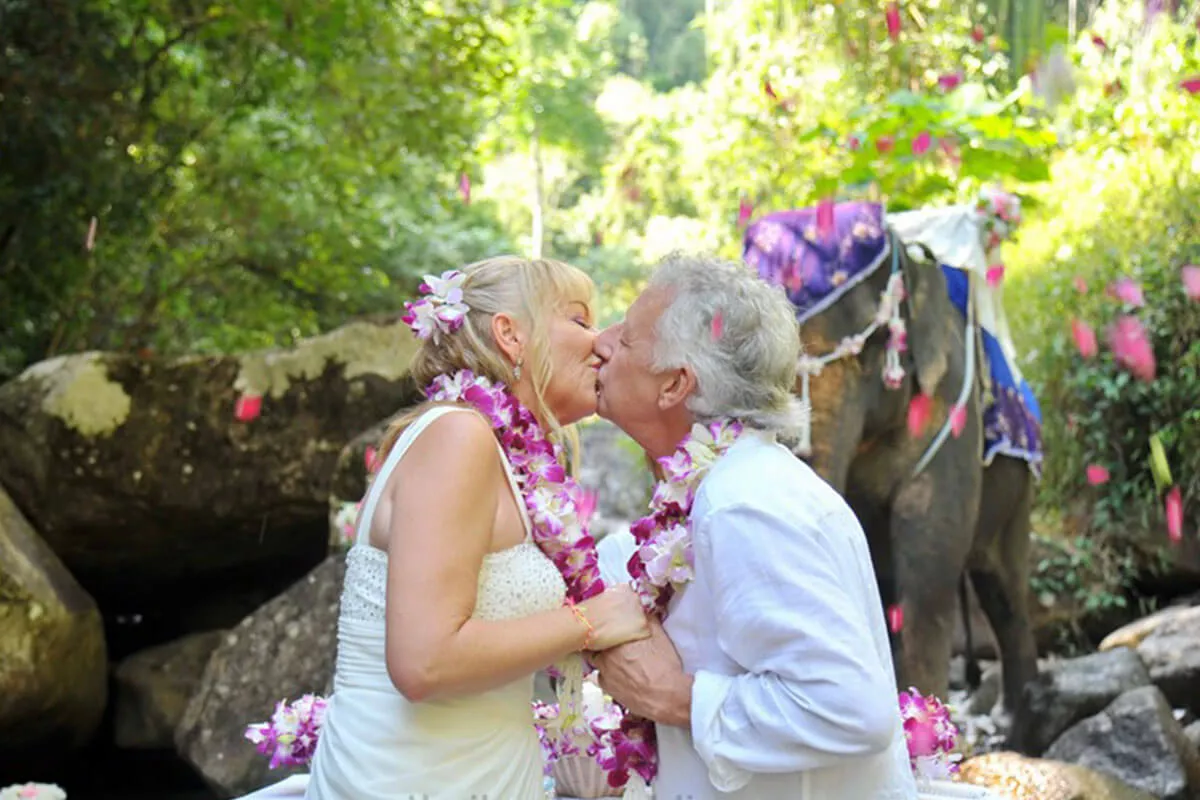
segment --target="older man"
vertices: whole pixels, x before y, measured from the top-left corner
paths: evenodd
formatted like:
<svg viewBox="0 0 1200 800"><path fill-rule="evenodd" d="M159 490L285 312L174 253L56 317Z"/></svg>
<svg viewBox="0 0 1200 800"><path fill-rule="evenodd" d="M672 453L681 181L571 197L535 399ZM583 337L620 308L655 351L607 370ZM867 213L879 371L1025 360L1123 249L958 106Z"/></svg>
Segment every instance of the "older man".
<svg viewBox="0 0 1200 800"><path fill-rule="evenodd" d="M705 257L672 256L662 263L622 322L604 331L597 340L599 413L621 427L655 459L672 455L696 422L736 419L746 431L718 458L696 488L689 515L695 573L671 596L664 625L649 639L598 656L601 685L628 709L657 723L660 767L654 795L662 800L714 800L727 797L760 800L897 800L917 797L898 711L897 690L880 600L864 534L852 511L835 491L774 438L794 426L798 411L793 393L799 344L793 309L783 295L740 266Z"/></svg>

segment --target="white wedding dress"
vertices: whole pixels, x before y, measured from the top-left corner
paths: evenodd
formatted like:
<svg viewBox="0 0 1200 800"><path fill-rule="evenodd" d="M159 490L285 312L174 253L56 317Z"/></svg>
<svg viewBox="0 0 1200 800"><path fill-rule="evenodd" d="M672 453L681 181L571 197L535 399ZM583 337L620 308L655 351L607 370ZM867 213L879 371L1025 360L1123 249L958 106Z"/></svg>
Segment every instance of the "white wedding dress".
<svg viewBox="0 0 1200 800"><path fill-rule="evenodd" d="M384 613L388 554L368 544L369 522L389 477L410 445L431 422L446 413L473 411L461 408L437 407L420 417L401 436L372 484L357 524L356 540L348 554L338 627L338 648L333 691L309 776L288 780L246 798L302 797L312 800L538 800L544 797L544 757L532 722L533 675L484 693L414 704L397 692L386 670ZM519 488L503 451L499 452L525 527L526 539L516 546L485 556L479 578L474 619L499 620L528 616L562 606L566 589L560 573L534 542ZM439 498L444 502L472 502L472 498Z"/></svg>

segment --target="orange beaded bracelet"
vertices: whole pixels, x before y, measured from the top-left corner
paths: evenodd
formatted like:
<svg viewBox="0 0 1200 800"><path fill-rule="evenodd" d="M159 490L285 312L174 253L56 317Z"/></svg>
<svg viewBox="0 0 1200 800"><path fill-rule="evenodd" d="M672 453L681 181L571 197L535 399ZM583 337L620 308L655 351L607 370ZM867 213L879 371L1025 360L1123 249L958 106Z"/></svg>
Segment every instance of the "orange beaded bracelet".
<svg viewBox="0 0 1200 800"><path fill-rule="evenodd" d="M584 613L584 608L575 604L569 597L565 602L568 607L579 621L587 630L584 642L581 649L588 650L593 642L595 631L593 626Z"/></svg>

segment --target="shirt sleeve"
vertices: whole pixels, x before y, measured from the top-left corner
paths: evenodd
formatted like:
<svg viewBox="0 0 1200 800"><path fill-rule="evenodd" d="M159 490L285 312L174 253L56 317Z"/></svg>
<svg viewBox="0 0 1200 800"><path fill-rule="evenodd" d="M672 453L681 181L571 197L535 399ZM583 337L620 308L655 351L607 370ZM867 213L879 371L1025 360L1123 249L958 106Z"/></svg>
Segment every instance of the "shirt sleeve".
<svg viewBox="0 0 1200 800"><path fill-rule="evenodd" d="M884 751L898 732L898 702L893 678L879 652L863 602L854 595L861 571L839 566L855 556L834 550L842 540L835 526L857 524L848 513L828 512L815 526L784 521L761 509L737 505L713 511L696 523L694 543L697 568L703 570L712 595L718 645L745 673L731 676L701 670L694 676L691 725L694 745L717 789L728 792L744 787L754 773L801 772Z"/></svg>

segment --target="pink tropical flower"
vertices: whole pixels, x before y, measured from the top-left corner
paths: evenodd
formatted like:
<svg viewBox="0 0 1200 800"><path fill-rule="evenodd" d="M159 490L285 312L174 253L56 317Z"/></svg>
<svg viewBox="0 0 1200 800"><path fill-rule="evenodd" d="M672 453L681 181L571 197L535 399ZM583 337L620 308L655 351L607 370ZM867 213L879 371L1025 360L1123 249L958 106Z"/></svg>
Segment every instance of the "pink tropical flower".
<svg viewBox="0 0 1200 800"><path fill-rule="evenodd" d="M1088 324L1078 319L1072 319L1071 324L1071 331L1076 345L1081 355L1086 359L1094 358L1098 353L1098 344L1095 332Z"/></svg>
<svg viewBox="0 0 1200 800"><path fill-rule="evenodd" d="M1179 486L1174 486L1167 494L1165 500L1165 511L1168 536L1172 543L1178 543L1182 540L1183 508L1181 490Z"/></svg>
<svg viewBox="0 0 1200 800"><path fill-rule="evenodd" d="M922 155L928 151L932 144L932 135L927 131L923 131L914 138L911 147L913 155Z"/></svg>
<svg viewBox="0 0 1200 800"><path fill-rule="evenodd" d="M1200 91L1200 76L1194 76L1181 81L1179 85L1182 89L1190 94L1194 95Z"/></svg>
<svg viewBox="0 0 1200 800"><path fill-rule="evenodd" d="M914 395L910 403L907 416L907 425L910 436L917 437L922 435L926 428L932 413L932 398L928 395L920 393Z"/></svg>
<svg viewBox="0 0 1200 800"><path fill-rule="evenodd" d="M1181 278L1185 292L1189 299L1195 301L1200 301L1200 266L1192 265L1181 267Z"/></svg>
<svg viewBox="0 0 1200 800"><path fill-rule="evenodd" d="M1116 319L1107 332L1109 346L1117 363L1141 380L1149 382L1154 380L1156 371L1156 361L1149 338L1142 323L1135 317L1123 315Z"/></svg>
<svg viewBox="0 0 1200 800"><path fill-rule="evenodd" d="M971 37L975 43L982 43L985 38L985 32L982 26L977 24L972 28Z"/></svg>
<svg viewBox="0 0 1200 800"><path fill-rule="evenodd" d="M938 79L938 85L945 91L951 91L961 84L963 80L963 76L961 72L942 74Z"/></svg>
<svg viewBox="0 0 1200 800"><path fill-rule="evenodd" d="M901 29L901 19L899 6L897 2L889 2L886 8L885 18L888 36L893 41L898 40Z"/></svg>
<svg viewBox="0 0 1200 800"><path fill-rule="evenodd" d="M1086 478L1088 483L1093 486L1099 486L1107 483L1110 478L1109 470L1104 466L1096 464L1089 464L1086 469Z"/></svg>
<svg viewBox="0 0 1200 800"><path fill-rule="evenodd" d="M1128 278L1121 278L1112 284L1108 289L1109 295L1128 305L1141 308L1144 304L1144 297L1140 283Z"/></svg>
<svg viewBox="0 0 1200 800"><path fill-rule="evenodd" d="M252 393L247 393L238 397L235 406L235 418L240 422L249 422L255 419L261 414L263 396Z"/></svg>

